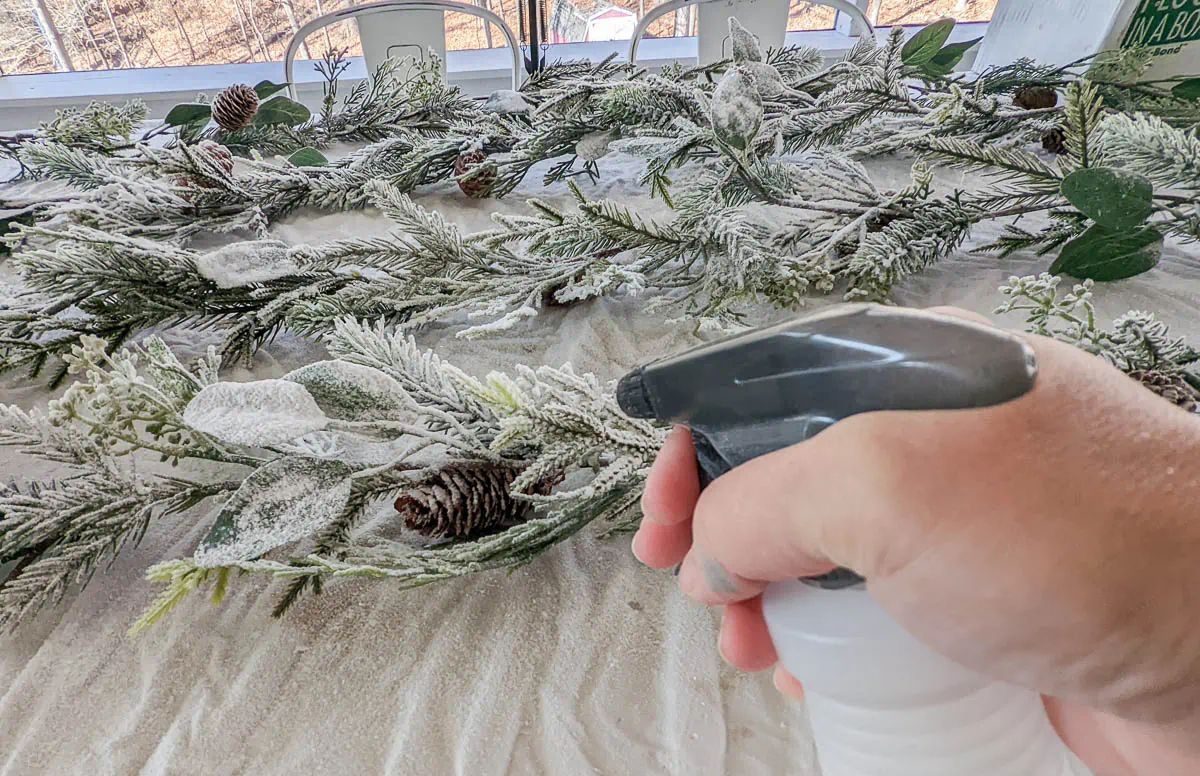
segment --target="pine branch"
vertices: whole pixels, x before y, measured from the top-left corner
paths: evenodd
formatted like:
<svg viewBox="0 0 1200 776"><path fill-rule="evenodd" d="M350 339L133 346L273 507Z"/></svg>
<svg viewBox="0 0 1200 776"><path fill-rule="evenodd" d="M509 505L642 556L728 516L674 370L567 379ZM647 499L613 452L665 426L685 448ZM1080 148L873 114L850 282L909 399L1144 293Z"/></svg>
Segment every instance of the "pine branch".
<svg viewBox="0 0 1200 776"><path fill-rule="evenodd" d="M1145 176L1162 188L1178 188L1200 193L1200 141L1191 133L1170 126L1158 117L1142 114L1127 115L1119 114L1108 118L1104 123L1102 140L1105 156L1116 161L1122 168Z"/></svg>
<svg viewBox="0 0 1200 776"><path fill-rule="evenodd" d="M1102 157L1098 143L1099 131L1106 113L1103 101L1096 86L1087 80L1081 80L1073 83L1067 88L1064 109L1065 122L1063 128L1068 157L1080 167L1090 167L1102 164Z"/></svg>
<svg viewBox="0 0 1200 776"><path fill-rule="evenodd" d="M913 148L932 160L942 162L956 168L979 172L990 177L1044 187L1048 183L1054 187L1061 179L1061 173L1052 169L1033 154L1023 150L999 147L964 139L932 137L913 142Z"/></svg>

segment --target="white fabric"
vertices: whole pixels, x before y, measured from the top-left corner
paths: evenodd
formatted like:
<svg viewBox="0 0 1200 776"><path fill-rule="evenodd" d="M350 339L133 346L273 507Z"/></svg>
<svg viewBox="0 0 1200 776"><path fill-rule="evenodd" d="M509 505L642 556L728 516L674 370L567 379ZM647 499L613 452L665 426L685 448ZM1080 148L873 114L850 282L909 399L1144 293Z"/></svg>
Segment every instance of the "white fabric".
<svg viewBox="0 0 1200 776"><path fill-rule="evenodd" d="M715 647L716 617L681 597L670 574L643 569L631 556L627 540L575 539L512 574L497 572L404 593L374 581L333 582L320 597L305 599L281 622L269 617L280 586L255 578L233 578L226 602L215 607L196 594L146 634L131 641L125 630L158 591L141 577L151 563L190 554L209 526L203 509L155 523L140 548L127 550L83 591L0 639L0 776L39 774L470 774L749 776L816 773L803 708L780 699L767 676L742 675L723 665ZM445 327L425 331L418 339L476 374L517 364L567 362L610 378L648 359L696 344L689 328L643 313L644 299L607 299L549 312L494 339L464 342ZM1106 321L1132 307L1156 310L1181 333L1200 339L1200 253L1171 243L1162 266L1141 278L1097 288L1097 300ZM965 254L904 283L900 301L913 305L954 304L987 314L1001 300L995 289L1011 274L1034 274L1050 264L1046 258L1007 259ZM491 211L521 212L523 195L568 203L564 185L542 190L540 168L516 194L501 202L467 200L448 187L419 198L468 231L485 228ZM298 214L273 231L289 244L382 233L388 224L378 213ZM604 181L585 191L632 202L642 214L662 211L635 182L641 168L626 158L610 156L600 162ZM285 335L259 355L253 375L273 378L324 355L320 347ZM0 449L0 465L7 476L25 479L53 474L53 467ZM0 399L26 407L44 404L48 391L7 375ZM907 162L869 164L882 186L899 187L907 177ZM166 337L190 355L212 340L175 330ZM958 173L941 173L943 187L963 185ZM998 227L984 226L974 244L997 234ZM0 279L13 282L12 268L0 264Z"/></svg>

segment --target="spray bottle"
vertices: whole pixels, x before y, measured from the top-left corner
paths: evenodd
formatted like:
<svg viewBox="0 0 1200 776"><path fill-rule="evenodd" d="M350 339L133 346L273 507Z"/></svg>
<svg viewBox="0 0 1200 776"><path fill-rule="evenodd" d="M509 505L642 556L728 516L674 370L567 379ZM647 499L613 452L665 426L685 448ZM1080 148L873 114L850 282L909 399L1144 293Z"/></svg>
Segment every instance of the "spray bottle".
<svg viewBox="0 0 1200 776"><path fill-rule="evenodd" d="M729 470L756 457L804 441L845 417L871 411L981 408L1011 401L1032 390L1037 371L1034 353L1021 339L991 327L949 316L873 305L841 305L797 320L740 335L644 366L623 378L618 387L619 405L630 416L684 424L692 428L702 487ZM1037 693L983 677L934 652L904 630L869 595L863 578L841 568L826 576L771 584L764 595L764 617L783 666L802 682L818 755L825 776L1084 776L1088 772L1055 735Z"/></svg>

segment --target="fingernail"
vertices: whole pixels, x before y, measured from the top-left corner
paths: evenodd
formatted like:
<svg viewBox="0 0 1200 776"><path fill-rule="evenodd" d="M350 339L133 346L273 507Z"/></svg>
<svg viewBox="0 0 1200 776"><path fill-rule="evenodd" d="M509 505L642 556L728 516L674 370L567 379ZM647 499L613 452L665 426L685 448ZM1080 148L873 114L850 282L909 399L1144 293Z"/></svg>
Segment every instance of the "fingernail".
<svg viewBox="0 0 1200 776"><path fill-rule="evenodd" d="M722 595L731 595L739 592L739 586L736 581L716 559L704 557L701 566L705 583L709 591Z"/></svg>
<svg viewBox="0 0 1200 776"><path fill-rule="evenodd" d="M631 543L631 550L637 560L645 565L645 561L643 560L641 546L642 539L641 538L642 534L640 530L635 533Z"/></svg>

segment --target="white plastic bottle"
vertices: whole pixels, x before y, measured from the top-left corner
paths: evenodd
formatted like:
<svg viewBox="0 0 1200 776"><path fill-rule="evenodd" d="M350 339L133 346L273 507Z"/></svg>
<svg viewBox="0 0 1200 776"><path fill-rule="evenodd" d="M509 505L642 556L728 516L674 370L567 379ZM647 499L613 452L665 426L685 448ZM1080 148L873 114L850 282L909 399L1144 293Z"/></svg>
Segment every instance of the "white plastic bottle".
<svg viewBox="0 0 1200 776"><path fill-rule="evenodd" d="M898 625L862 586L828 591L797 580L770 585L764 597L764 614L783 666L802 682L823 776L1089 776L1090 772L1071 754L1052 729L1038 695L1028 690L988 679L930 650Z"/></svg>

